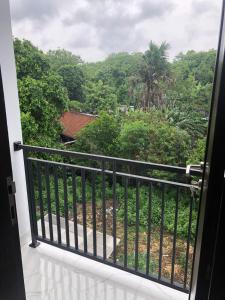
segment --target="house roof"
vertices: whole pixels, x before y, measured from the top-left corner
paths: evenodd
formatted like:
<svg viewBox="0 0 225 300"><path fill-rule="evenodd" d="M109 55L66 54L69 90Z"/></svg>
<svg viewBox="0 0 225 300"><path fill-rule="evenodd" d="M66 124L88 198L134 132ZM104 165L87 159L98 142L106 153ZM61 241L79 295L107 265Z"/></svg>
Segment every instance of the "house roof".
<svg viewBox="0 0 225 300"><path fill-rule="evenodd" d="M94 121L96 117L96 116L93 115L76 112L65 112L60 118L60 122L64 129L63 130L62 134L69 137L74 138L79 131L90 123Z"/></svg>

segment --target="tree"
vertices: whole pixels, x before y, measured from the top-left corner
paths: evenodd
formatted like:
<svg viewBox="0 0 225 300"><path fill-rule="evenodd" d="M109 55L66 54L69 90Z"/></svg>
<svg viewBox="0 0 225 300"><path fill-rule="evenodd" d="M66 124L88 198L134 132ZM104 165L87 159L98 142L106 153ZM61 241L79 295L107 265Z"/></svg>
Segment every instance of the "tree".
<svg viewBox="0 0 225 300"><path fill-rule="evenodd" d="M147 150L149 142L149 125L143 121L137 121L131 122L127 121L122 127L118 140L118 144L120 148L120 156L131 159L139 160L137 159L143 159L147 157Z"/></svg>
<svg viewBox="0 0 225 300"><path fill-rule="evenodd" d="M40 79L43 75L44 74L49 71L50 67L50 66L46 57L44 53L36 47L32 45L30 41L24 40L20 40L16 38L15 40L14 38L14 49L16 60L17 77L18 79L22 79L24 77L29 76L35 79Z"/></svg>
<svg viewBox="0 0 225 300"><path fill-rule="evenodd" d="M56 71L61 67L66 65L77 66L77 65L82 63L83 62L80 56L75 55L69 51L68 51L64 49L59 49L55 50L50 50L47 52L47 56L46 56L52 69Z"/></svg>
<svg viewBox="0 0 225 300"><path fill-rule="evenodd" d="M157 107L161 107L163 99L163 94L160 88L160 81L164 81L168 79L169 75L169 64L167 60L167 51L170 45L165 42L158 46L151 41L149 45L149 49L144 53L143 58L143 64L140 73L146 86L146 92L145 97L143 103L143 108L148 108L154 105Z"/></svg>
<svg viewBox="0 0 225 300"><path fill-rule="evenodd" d="M81 131L76 138L75 150L89 153L93 153L113 156L118 155L117 141L120 130L119 121L116 117L105 113L101 113L96 119L96 120L88 125L83 129Z"/></svg>
<svg viewBox="0 0 225 300"><path fill-rule="evenodd" d="M173 125L181 129L186 130L191 137L192 145L195 146L196 141L200 138L204 136L206 136L208 124L208 119L202 116L197 110L193 110L190 106L186 105L186 109L184 109L184 106L180 106L179 101L170 101L164 110L165 117L168 122Z"/></svg>
<svg viewBox="0 0 225 300"><path fill-rule="evenodd" d="M81 102L83 101L83 97L84 97L83 93L84 75L82 70L79 66L75 65L62 65L58 70L58 74L63 77L64 86L66 87L68 91L68 95L71 100L77 100Z"/></svg>
<svg viewBox="0 0 225 300"><path fill-rule="evenodd" d="M151 123L141 120L133 120L128 117L124 124L121 127L121 131L117 141L120 148L120 156L129 158L131 159L148 161L158 163L180 165L185 165L188 158L191 147L190 142L190 138L187 132L178 128L171 126L168 122L160 120L156 122Z"/></svg>
<svg viewBox="0 0 225 300"><path fill-rule="evenodd" d="M18 81L20 104L22 120L22 124L24 143L50 147L55 145L59 139L59 135L61 132L61 127L58 120L61 114L67 107L68 100L67 93L62 84L62 80L60 77L50 73L48 76L44 77L40 80L35 79L28 76Z"/></svg>
<svg viewBox="0 0 225 300"><path fill-rule="evenodd" d="M95 63L89 63L82 65L85 74L89 81L94 82L101 80L104 84L108 85L113 88L117 96L118 104L125 104L129 105L131 104L136 105L132 102L137 98L131 98L129 94L129 89L130 77L139 77L139 71L142 60L142 53L134 53L130 54L126 52L121 53L111 54L103 61Z"/></svg>
<svg viewBox="0 0 225 300"><path fill-rule="evenodd" d="M173 77L173 82L167 89L167 99L175 101L181 106L182 111L190 110L197 111L202 118L207 118L209 115L210 103L212 91L212 86L213 80L216 54L216 50L210 50L205 52L201 52L189 51L185 54L182 53L177 56L174 61L171 65L171 70Z"/></svg>
<svg viewBox="0 0 225 300"><path fill-rule="evenodd" d="M85 87L85 105L87 112L93 113L96 114L102 111L109 112L113 112L116 110L117 106L117 97L113 88L107 85L103 84L102 80L95 83L91 82L89 82Z"/></svg>

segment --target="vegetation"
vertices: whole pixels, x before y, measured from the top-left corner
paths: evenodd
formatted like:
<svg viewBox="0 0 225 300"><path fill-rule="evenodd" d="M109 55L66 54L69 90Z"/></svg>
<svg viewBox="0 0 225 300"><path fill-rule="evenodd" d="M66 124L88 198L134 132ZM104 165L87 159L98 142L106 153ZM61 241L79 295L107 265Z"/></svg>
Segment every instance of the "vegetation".
<svg viewBox="0 0 225 300"><path fill-rule="evenodd" d="M68 149L76 151L85 152L172 165L184 166L188 163L198 163L203 160L205 145L216 50L201 52L189 51L185 53L180 53L173 61L169 61L167 52L170 46L165 42L158 46L151 41L148 48L144 53L118 53L109 55L104 61L93 63L86 63L78 56L64 49L52 50L47 53L43 52L28 41L15 39L14 42L24 143L49 147L63 147L59 137L62 130L59 123L59 119L62 113L68 110L94 114L98 116L96 120L84 128L76 137L76 142ZM198 201L198 195L191 190L187 191L182 190L179 205L179 211L177 229L177 236L181 239L180 248L181 255L177 255L177 260L181 266L186 256L185 245L189 227L190 199L194 199L193 203L192 222L190 230L191 241L193 241L197 221ZM171 237L174 232L174 218L176 206L176 189L169 188L165 192L164 227L167 242L172 244ZM129 226L128 239L132 242L128 252L128 262L133 260L134 244L132 240L134 236L136 219L135 192L135 185L131 182L128 189L127 221ZM148 186L143 184L140 188L140 207L139 211L140 231L140 240L146 240L146 236L148 221ZM157 242L161 223L162 197L160 187L156 184L152 198L152 216L151 223ZM124 204L125 199L123 181L119 180L116 187L118 231L121 241L123 240ZM97 211L102 209L102 178L99 174L96 178L96 199ZM112 205L113 192L112 187L112 178L106 177L106 202L110 209ZM59 173L59 189L60 211L64 215L64 189L61 169ZM91 181L87 175L86 182L86 189L87 209L90 208L87 218L91 217ZM67 177L68 185L68 202L70 213L73 209L73 191L70 173ZM82 198L81 176L77 173L77 199L81 209L79 217L82 213L81 196ZM146 258L146 248L140 252L140 263L143 268ZM158 173L154 176L170 179L172 175ZM154 266L158 261L152 261L151 270L154 274ZM100 230L102 219L96 223ZM44 205L47 212L46 194L44 200ZM51 209L54 213L54 198ZM78 163L88 165L85 160ZM50 181L53 190L53 177ZM37 178L35 183L37 195ZM47 193L45 187L42 192ZM180 276L176 278L180 283ZM171 260L167 264L171 266Z"/></svg>
<svg viewBox="0 0 225 300"><path fill-rule="evenodd" d="M83 130L77 138L77 142L73 149L108 155L120 156L129 158L147 160L154 162L168 163L183 165L193 157L193 153L198 152L199 144L205 138L206 134L216 52L212 50L204 52L189 51L185 54L181 53L171 63L168 59L167 53L169 45L165 42L158 46L151 41L147 50L143 53L122 53L112 54L103 61L94 63L85 63L80 57L62 49L52 50L47 53L43 52L26 40L15 39L14 43L18 80L24 139L26 143L48 146L60 146L59 135L61 131L58 120L63 111L70 110L98 114L98 119ZM204 151L200 151L198 159L203 160ZM130 110L130 106L134 107L134 112Z"/></svg>

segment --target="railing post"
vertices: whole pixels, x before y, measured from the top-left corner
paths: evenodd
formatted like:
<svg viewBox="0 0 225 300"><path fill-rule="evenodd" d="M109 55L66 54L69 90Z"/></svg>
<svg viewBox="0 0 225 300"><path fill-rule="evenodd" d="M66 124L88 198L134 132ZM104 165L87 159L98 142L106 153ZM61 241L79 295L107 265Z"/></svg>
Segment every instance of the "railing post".
<svg viewBox="0 0 225 300"><path fill-rule="evenodd" d="M34 217L33 212L34 214L34 207L32 201L35 201L35 199L32 199L30 185L30 177L28 173L29 171L28 166L28 162L26 153L25 150L23 154L25 170L26 183L28 200L29 214L30 219L31 235L31 243L28 245L32 248L35 248L39 246L40 244L37 240L35 234L35 230ZM21 142L15 142L14 145L14 151L17 151L22 150L21 146ZM36 233L37 235L37 232Z"/></svg>

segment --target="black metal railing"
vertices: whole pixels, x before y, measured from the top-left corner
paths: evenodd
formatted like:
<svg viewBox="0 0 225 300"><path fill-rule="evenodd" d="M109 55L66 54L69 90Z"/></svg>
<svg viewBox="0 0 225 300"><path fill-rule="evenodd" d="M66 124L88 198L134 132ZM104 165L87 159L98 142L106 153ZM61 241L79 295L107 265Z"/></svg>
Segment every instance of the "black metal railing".
<svg viewBox="0 0 225 300"><path fill-rule="evenodd" d="M14 143L15 150L23 150L27 184L32 234L32 242L31 246L36 247L39 241L44 242L124 270L185 292L189 291L195 245L199 199L199 185L192 183L198 181L202 175L200 170L191 169L188 177L185 168L129 160L125 159L37 147Z"/></svg>

